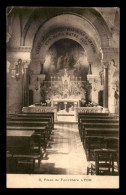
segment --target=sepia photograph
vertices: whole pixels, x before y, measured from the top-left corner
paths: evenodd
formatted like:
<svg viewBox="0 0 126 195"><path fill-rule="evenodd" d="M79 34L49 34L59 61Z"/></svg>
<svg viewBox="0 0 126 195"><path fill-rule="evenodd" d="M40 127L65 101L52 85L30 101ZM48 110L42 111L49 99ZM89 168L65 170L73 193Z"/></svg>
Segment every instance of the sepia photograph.
<svg viewBox="0 0 126 195"><path fill-rule="evenodd" d="M120 44L120 7L41 7L19 6L8 6L6 9L6 75L7 79L6 86L6 188L110 188L119 189L120 145L120 133L119 122L120 109L119 105L120 93Z"/></svg>

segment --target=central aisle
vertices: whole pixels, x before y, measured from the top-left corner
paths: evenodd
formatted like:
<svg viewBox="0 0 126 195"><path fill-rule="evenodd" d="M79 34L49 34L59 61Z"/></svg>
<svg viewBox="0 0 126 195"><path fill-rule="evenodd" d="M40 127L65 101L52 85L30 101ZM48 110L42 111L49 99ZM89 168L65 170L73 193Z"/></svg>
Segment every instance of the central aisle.
<svg viewBox="0 0 126 195"><path fill-rule="evenodd" d="M78 124L76 123L58 122L60 123L55 124L55 128L52 132L49 143L47 148L46 153L42 161L41 162L41 166L38 171L38 173L43 174L57 174L76 175L86 175L87 171L87 163L86 156L84 151L83 146L80 140L78 129Z"/></svg>

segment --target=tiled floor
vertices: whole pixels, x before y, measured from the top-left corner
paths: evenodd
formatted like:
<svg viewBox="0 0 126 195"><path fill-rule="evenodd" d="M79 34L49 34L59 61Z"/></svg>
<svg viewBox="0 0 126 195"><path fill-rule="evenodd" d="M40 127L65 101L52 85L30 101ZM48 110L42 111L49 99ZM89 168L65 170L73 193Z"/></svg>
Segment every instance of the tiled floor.
<svg viewBox="0 0 126 195"><path fill-rule="evenodd" d="M40 168L36 168L36 173L41 174L57 174L76 175L85 175L87 172L87 162L84 150L82 144L80 140L78 129L78 124L76 123L65 123L67 122L62 123L58 122L60 123L55 124L55 127L53 131L47 148L46 153L42 161L41 162L41 166Z"/></svg>

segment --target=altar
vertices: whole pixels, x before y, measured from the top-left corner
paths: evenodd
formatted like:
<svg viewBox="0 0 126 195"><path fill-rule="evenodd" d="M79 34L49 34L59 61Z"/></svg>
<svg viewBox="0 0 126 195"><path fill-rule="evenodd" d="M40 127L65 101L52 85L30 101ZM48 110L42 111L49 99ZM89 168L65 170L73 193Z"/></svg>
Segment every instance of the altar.
<svg viewBox="0 0 126 195"><path fill-rule="evenodd" d="M78 107L80 107L80 99L53 99L52 102L52 106L58 107L57 108L57 115L75 115L76 109Z"/></svg>
<svg viewBox="0 0 126 195"><path fill-rule="evenodd" d="M90 97L90 86L88 82L89 81L84 80L79 76L76 75L76 70L72 69L64 68L66 69L62 69L53 75L50 76L50 81L45 81L41 84L41 88L40 93L42 98L45 103L46 101L46 106L36 104L31 106L28 108L23 108L23 112L24 111L28 109L31 112L54 112L54 120L56 121L60 121L59 118L63 120L72 121L77 121L78 117L78 112L101 112L102 110L101 108L94 106L88 108L88 105L86 105L90 100L89 95Z"/></svg>
<svg viewBox="0 0 126 195"><path fill-rule="evenodd" d="M81 86L82 84L81 78L73 77L73 74L68 69L64 69L62 72L61 80L56 81L56 77L51 79L51 88L53 91L54 92L51 97L51 106L57 108L57 117L60 116L73 116L75 120L75 118L77 115L77 108L80 107L80 103L82 96L81 91L83 91L83 95L84 97L85 95L84 91Z"/></svg>

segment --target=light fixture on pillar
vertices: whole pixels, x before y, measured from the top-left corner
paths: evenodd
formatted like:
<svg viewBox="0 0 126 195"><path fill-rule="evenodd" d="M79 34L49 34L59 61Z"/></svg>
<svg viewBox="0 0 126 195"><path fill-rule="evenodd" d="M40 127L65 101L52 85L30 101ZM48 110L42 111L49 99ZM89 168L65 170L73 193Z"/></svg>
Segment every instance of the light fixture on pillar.
<svg viewBox="0 0 126 195"><path fill-rule="evenodd" d="M15 67L11 69L11 76L12 78L16 78L17 82L18 81L22 74L23 76L24 72L24 64L23 64L21 59L18 59L18 61L15 66Z"/></svg>

